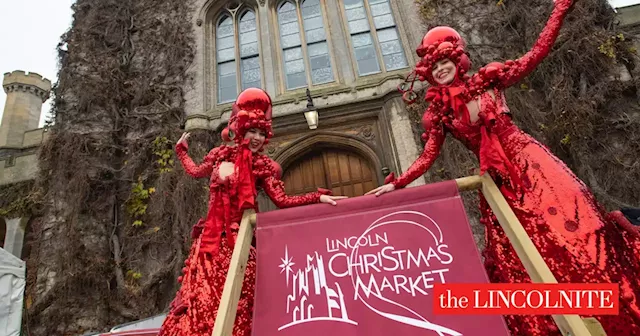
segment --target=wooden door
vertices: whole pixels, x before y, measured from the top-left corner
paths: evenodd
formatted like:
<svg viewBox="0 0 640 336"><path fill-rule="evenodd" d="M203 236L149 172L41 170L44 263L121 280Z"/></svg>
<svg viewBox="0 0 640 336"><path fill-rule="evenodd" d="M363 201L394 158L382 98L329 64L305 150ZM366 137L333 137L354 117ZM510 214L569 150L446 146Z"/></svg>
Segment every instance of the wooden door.
<svg viewBox="0 0 640 336"><path fill-rule="evenodd" d="M337 149L322 149L308 153L291 164L284 173L283 180L288 195L298 195L316 191L318 187L332 190L334 195L342 195L352 197L360 196L378 186L375 169L371 163L363 157L356 153Z"/></svg>

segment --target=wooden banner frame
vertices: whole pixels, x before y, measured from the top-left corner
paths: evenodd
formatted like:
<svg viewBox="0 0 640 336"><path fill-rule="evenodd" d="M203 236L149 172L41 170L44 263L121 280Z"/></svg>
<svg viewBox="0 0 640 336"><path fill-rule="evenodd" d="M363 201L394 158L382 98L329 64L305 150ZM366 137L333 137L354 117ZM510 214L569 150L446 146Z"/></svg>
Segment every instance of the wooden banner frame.
<svg viewBox="0 0 640 336"><path fill-rule="evenodd" d="M504 197L492 179L487 173L482 176L477 175L456 179L459 191L467 191L480 189L486 199L531 278L533 283L557 283L557 281ZM212 336L231 336L236 316L237 306L240 296L257 216L254 210L247 210L243 215L236 244L233 252ZM599 322L594 318L582 318L578 315L552 315L563 336L607 336Z"/></svg>

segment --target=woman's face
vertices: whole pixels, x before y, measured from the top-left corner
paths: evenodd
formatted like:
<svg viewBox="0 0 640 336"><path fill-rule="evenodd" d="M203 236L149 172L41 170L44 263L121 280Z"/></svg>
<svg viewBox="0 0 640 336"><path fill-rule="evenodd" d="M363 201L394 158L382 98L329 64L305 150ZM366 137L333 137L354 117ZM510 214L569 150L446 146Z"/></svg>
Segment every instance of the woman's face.
<svg viewBox="0 0 640 336"><path fill-rule="evenodd" d="M456 73L456 65L451 60L447 59L442 59L434 64L432 70L432 75L434 79L438 84L442 85L446 85L451 83L454 81Z"/></svg>
<svg viewBox="0 0 640 336"><path fill-rule="evenodd" d="M253 152L257 152L263 145L265 141L266 137L266 135L264 131L260 129L256 128L250 128L246 133L244 138L248 140L249 140L249 149Z"/></svg>

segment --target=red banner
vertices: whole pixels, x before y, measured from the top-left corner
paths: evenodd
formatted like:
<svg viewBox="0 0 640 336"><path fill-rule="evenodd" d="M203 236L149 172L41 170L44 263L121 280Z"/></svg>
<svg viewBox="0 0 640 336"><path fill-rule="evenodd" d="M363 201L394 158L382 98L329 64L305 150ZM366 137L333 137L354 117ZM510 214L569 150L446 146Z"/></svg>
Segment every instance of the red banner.
<svg viewBox="0 0 640 336"><path fill-rule="evenodd" d="M501 315L434 315L434 285L438 283L488 283L455 182L450 181L420 187L403 189L379 197L367 196L340 201L337 207L321 204L257 214L257 239L258 261L253 336L289 335L322 336L456 335L491 336L510 335Z"/></svg>

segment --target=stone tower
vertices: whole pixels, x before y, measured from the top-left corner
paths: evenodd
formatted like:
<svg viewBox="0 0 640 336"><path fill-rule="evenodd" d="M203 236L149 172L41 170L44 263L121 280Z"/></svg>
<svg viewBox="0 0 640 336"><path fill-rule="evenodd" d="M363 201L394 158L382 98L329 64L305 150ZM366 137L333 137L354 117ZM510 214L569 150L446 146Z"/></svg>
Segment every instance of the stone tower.
<svg viewBox="0 0 640 336"><path fill-rule="evenodd" d="M43 103L48 99L51 88L51 81L35 73L26 73L20 70L4 74L3 87L7 95L4 112L0 126L0 147L22 147L23 142L23 138L25 131L38 128Z"/></svg>

